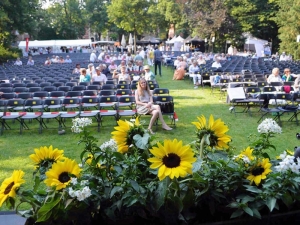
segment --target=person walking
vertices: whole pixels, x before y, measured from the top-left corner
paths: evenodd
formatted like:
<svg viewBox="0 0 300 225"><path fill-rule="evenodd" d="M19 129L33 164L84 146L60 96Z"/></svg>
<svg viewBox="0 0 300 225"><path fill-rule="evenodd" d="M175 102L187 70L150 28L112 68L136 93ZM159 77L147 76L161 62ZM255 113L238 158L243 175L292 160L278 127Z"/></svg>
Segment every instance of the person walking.
<svg viewBox="0 0 300 225"><path fill-rule="evenodd" d="M157 66L158 68L160 77L162 76L161 74L161 70L162 56L162 52L158 49L157 45L155 48L154 55L154 61L155 71L155 75L157 75Z"/></svg>

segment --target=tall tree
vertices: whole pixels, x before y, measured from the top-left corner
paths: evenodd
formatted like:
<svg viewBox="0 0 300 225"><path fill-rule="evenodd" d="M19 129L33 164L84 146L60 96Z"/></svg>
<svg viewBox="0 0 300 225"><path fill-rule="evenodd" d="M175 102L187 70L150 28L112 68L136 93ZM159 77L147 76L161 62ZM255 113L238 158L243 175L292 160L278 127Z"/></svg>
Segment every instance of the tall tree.
<svg viewBox="0 0 300 225"><path fill-rule="evenodd" d="M52 5L47 9L48 13L51 14L51 23L52 27L56 30L56 34L60 37L64 39L72 39L81 38L85 34L86 24L86 20L83 14L84 5L83 5L81 0L54 0Z"/></svg>
<svg viewBox="0 0 300 225"><path fill-rule="evenodd" d="M130 0L132 1L124 0L113 0L111 4L107 6L107 9L109 20L113 23L118 27L123 29L128 32L133 32L134 36L134 49L136 49L136 38L137 34L142 34L146 30L149 23L150 23L151 19L147 13L150 5L150 2L146 0Z"/></svg>
<svg viewBox="0 0 300 225"><path fill-rule="evenodd" d="M284 1L276 1L276 3L279 7L279 10L275 18L274 18L277 23L279 27L279 39L281 40L280 47L280 51L282 52L284 51L288 53L288 54L292 54L295 59L300 59L300 43L295 42L298 34L299 36L300 32L300 2L297 0L286 0Z"/></svg>
<svg viewBox="0 0 300 225"><path fill-rule="evenodd" d="M99 38L103 32L108 30L109 28L107 10L107 4L109 4L109 2L105 0L85 0L85 8L87 21L92 31L97 33Z"/></svg>
<svg viewBox="0 0 300 225"><path fill-rule="evenodd" d="M41 7L38 0L1 0L0 3L0 44L5 46L9 46L14 39L15 38L14 31L18 30L20 34L21 33L26 32L31 33L35 30L37 26L36 19L36 13Z"/></svg>

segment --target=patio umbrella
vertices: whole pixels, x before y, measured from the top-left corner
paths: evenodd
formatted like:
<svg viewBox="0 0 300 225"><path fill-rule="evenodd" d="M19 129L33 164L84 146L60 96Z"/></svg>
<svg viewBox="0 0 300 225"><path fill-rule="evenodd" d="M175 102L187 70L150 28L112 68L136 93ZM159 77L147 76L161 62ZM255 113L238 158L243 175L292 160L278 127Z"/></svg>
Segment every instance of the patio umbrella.
<svg viewBox="0 0 300 225"><path fill-rule="evenodd" d="M122 36L121 45L124 47L126 47L126 42L124 34Z"/></svg>
<svg viewBox="0 0 300 225"><path fill-rule="evenodd" d="M133 45L133 39L131 33L129 35L129 43L128 41L129 45Z"/></svg>

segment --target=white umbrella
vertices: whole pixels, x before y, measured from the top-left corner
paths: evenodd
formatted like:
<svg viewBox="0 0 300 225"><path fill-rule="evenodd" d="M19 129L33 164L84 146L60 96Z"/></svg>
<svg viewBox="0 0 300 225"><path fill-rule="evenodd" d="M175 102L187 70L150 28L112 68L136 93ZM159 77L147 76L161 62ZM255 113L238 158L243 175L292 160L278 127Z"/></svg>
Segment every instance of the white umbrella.
<svg viewBox="0 0 300 225"><path fill-rule="evenodd" d="M129 39L129 45L133 45L133 39L131 34L130 32Z"/></svg>
<svg viewBox="0 0 300 225"><path fill-rule="evenodd" d="M122 36L121 44L124 48L126 46L126 42L124 34Z"/></svg>

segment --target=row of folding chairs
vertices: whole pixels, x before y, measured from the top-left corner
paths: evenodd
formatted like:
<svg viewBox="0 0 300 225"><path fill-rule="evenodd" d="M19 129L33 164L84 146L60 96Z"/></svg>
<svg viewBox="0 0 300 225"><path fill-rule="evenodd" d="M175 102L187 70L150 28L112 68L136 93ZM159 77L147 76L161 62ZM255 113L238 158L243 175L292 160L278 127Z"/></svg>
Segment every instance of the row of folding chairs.
<svg viewBox="0 0 300 225"><path fill-rule="evenodd" d="M137 116L135 105L135 96L102 96L98 97L68 98L61 99L57 98L41 99L20 99L0 100L0 109L3 113L0 113L1 129L1 135L5 129L11 129L7 121L9 120L18 121L20 124L20 133L22 133L23 129L29 129L29 128L25 121L37 120L39 124L39 132L41 133L43 129L48 128L44 120L55 119L58 123L59 130L66 126L65 121L67 119L79 117L92 117L96 119L97 123L98 131L100 131L100 123L102 126L103 117L112 116L116 121L122 117L129 116L133 118ZM155 96L155 102L173 102L173 96Z"/></svg>

